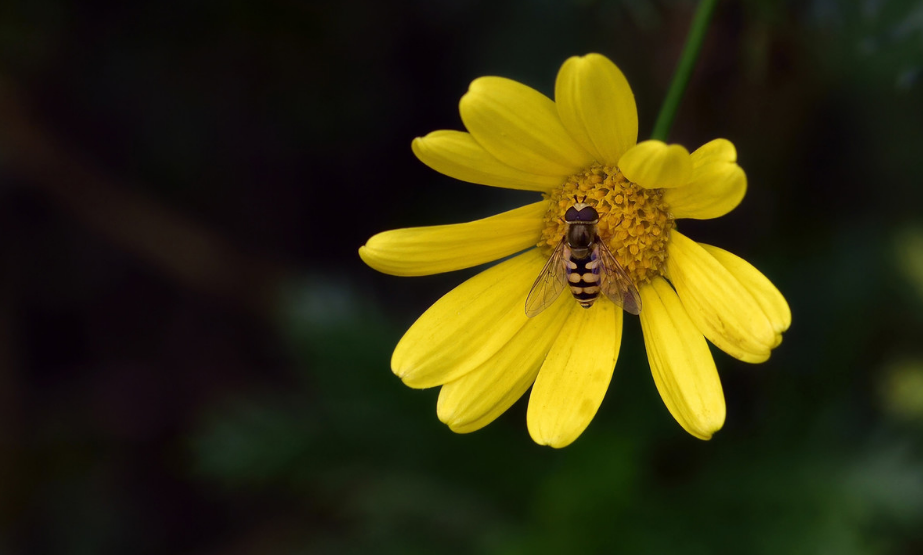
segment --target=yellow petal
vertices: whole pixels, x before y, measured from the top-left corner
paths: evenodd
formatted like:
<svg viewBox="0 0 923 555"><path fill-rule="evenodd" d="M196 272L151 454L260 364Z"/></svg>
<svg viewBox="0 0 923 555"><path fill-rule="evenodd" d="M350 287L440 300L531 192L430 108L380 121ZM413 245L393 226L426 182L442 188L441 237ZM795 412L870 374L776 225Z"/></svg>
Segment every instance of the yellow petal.
<svg viewBox="0 0 923 555"><path fill-rule="evenodd" d="M458 224L400 229L379 233L368 240L367 244L359 249L359 255L366 264L383 273L401 276L418 276L446 272L471 267L502 258L534 246L540 238L544 215L548 207L547 201L540 201L526 206L473 222Z"/></svg>
<svg viewBox="0 0 923 555"><path fill-rule="evenodd" d="M671 235L667 253L667 268L669 276L690 318L704 335L719 348L734 357L746 362L756 363L766 361L776 341L776 333L771 323L754 297L733 274L698 244L674 230Z"/></svg>
<svg viewBox="0 0 923 555"><path fill-rule="evenodd" d="M671 188L680 187L688 184L692 175L693 165L688 151L682 146L675 144L668 145L660 141L648 140L637 144L623 155L619 162L619 168L627 179L645 188Z"/></svg>
<svg viewBox="0 0 923 555"><path fill-rule="evenodd" d="M547 258L535 248L484 271L458 286L433 304L411 327L399 342L392 356L392 371L410 387L419 388L433 387L455 380L481 365L497 353L528 321L524 307L527 293Z"/></svg>
<svg viewBox="0 0 923 555"><path fill-rule="evenodd" d="M655 278L652 282L641 287L640 291L644 308L640 315L641 324L649 361L656 386L667 408L680 425L688 432L699 439L708 439L723 426L726 410L722 388L714 362L705 340L689 317L672 288L661 278Z"/></svg>
<svg viewBox="0 0 923 555"><path fill-rule="evenodd" d="M732 142L726 139L720 138L711 141L703 145L691 154L691 159L695 168L709 163L721 161L726 162L737 162L737 152Z"/></svg>
<svg viewBox="0 0 923 555"><path fill-rule="evenodd" d="M559 448L569 445L585 430L596 413L608 388L620 347L623 311L607 300L601 299L587 310L572 302L568 319L547 355L532 389L527 414L528 427L534 442Z"/></svg>
<svg viewBox="0 0 923 555"><path fill-rule="evenodd" d="M467 93L461 98L460 107L461 117L467 129L480 145L501 162L526 172L564 178L593 164L593 157L571 138L561 122L554 104L550 99L531 88L514 81L499 77L483 77L472 82Z"/></svg>
<svg viewBox="0 0 923 555"><path fill-rule="evenodd" d="M716 139L697 149L691 156L693 164L692 178L688 185L665 191L663 199L669 206L675 218L710 219L719 217L733 210L744 198L747 186L746 174L736 163L736 150L731 142L724 139Z"/></svg>
<svg viewBox="0 0 923 555"><path fill-rule="evenodd" d="M725 250L710 245L702 244L700 245L729 271L753 296L772 325L777 337L774 349L781 341L781 334L788 329L791 323L791 312L788 304L783 296L770 280L750 264L741 258Z"/></svg>
<svg viewBox="0 0 923 555"><path fill-rule="evenodd" d="M602 164L616 165L623 154L636 144L638 131L638 119L634 97L628 82L620 70L607 58L598 54L589 54L583 57L571 57L562 66L558 74L555 87L555 100L559 116L572 137Z"/></svg>
<svg viewBox="0 0 923 555"><path fill-rule="evenodd" d="M571 308L577 304L569 295L562 295L554 304L528 322L498 353L476 369L455 380L444 385L441 389L437 406L438 418L457 433L469 433L484 427L504 412L521 397L532 384L546 355L566 320Z"/></svg>
<svg viewBox="0 0 923 555"><path fill-rule="evenodd" d="M562 178L555 176L540 175L515 169L501 162L488 153L469 133L459 131L441 130L415 139L412 143L412 150L419 160L436 171L459 180L484 185L513 189L537 191L547 191L562 184Z"/></svg>

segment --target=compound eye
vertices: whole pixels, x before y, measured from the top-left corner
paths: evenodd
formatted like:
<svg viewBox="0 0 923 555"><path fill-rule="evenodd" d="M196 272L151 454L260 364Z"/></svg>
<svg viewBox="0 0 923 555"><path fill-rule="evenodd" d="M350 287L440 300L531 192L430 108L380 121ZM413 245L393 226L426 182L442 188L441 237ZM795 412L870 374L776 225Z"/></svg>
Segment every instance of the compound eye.
<svg viewBox="0 0 923 555"><path fill-rule="evenodd" d="M581 221L578 210L572 206L566 212L564 216L564 220L568 222Z"/></svg>
<svg viewBox="0 0 923 555"><path fill-rule="evenodd" d="M583 222L590 222L595 221L599 219L598 212L592 207L588 206L583 208L577 212L575 220Z"/></svg>

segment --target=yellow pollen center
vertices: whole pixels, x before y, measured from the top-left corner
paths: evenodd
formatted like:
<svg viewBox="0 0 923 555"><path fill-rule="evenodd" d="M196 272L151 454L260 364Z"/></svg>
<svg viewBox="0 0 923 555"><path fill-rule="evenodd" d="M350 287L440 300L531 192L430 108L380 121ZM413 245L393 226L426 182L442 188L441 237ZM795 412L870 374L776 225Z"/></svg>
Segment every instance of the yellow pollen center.
<svg viewBox="0 0 923 555"><path fill-rule="evenodd" d="M562 239L565 231L564 213L575 204L574 197L594 207L599 214L598 233L626 272L638 286L665 272L666 246L675 223L663 198L663 189L646 189L627 180L617 168L606 166L594 166L568 178L562 187L544 195L549 201L549 207L544 218L545 226L538 246L549 256Z"/></svg>

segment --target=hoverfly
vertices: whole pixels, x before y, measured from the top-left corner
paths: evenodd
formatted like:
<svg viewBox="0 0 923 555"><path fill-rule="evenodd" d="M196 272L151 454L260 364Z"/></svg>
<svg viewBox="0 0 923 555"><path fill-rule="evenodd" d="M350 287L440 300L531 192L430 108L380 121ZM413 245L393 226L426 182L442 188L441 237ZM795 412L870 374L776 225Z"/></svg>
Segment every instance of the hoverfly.
<svg viewBox="0 0 923 555"><path fill-rule="evenodd" d="M583 308L590 308L601 292L615 304L631 314L639 315L641 308L641 297L635 285L597 233L599 217L596 209L574 197L575 204L566 211L564 218L566 226L564 236L545 265L534 283L525 303L525 312L528 317L536 316L553 303L568 284L573 296Z"/></svg>

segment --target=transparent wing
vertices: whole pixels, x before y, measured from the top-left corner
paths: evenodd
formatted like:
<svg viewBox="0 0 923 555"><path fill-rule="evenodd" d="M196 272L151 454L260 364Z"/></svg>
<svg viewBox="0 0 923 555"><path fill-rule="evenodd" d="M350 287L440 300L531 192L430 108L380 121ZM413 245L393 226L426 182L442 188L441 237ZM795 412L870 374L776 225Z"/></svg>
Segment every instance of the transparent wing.
<svg viewBox="0 0 923 555"><path fill-rule="evenodd" d="M598 259L600 260L601 288L602 293L618 306L623 308L627 312L638 315L641 309L641 297L635 285L603 241L597 236L596 243L598 250Z"/></svg>
<svg viewBox="0 0 923 555"><path fill-rule="evenodd" d="M566 248L565 242L562 240L556 248L536 279L526 300L525 307L526 315L531 318L537 315L553 303L565 288L567 284L567 278L563 261Z"/></svg>

